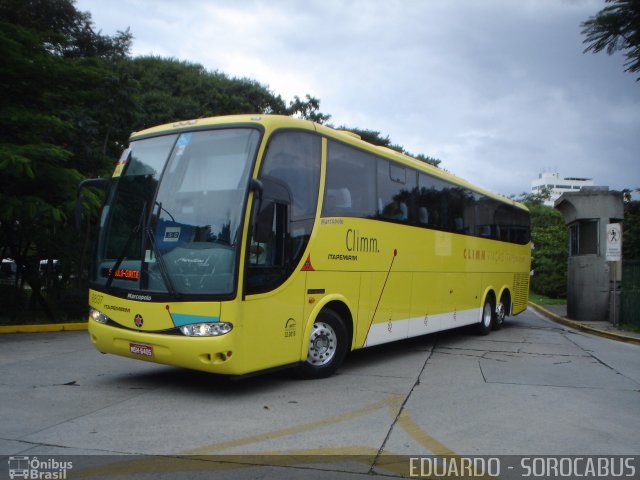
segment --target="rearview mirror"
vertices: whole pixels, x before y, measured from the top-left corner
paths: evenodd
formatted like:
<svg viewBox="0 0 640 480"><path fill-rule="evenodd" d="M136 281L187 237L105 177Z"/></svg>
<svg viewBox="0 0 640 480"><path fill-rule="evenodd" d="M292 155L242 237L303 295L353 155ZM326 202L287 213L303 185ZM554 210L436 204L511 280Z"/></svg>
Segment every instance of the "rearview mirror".
<svg viewBox="0 0 640 480"><path fill-rule="evenodd" d="M74 214L75 220L75 226L78 231L80 229L82 206L84 201L84 197L82 193L82 188L95 187L106 189L110 184L110 179L104 178L94 178L92 179L86 179L82 181L78 184L76 202Z"/></svg>

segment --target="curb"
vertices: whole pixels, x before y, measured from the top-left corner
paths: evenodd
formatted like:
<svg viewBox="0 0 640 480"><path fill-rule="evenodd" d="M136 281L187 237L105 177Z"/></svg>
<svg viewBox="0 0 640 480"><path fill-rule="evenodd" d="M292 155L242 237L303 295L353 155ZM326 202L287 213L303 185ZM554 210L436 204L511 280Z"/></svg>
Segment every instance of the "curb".
<svg viewBox="0 0 640 480"><path fill-rule="evenodd" d="M633 344L640 345L640 338L630 336L620 333L599 329L575 320L571 320L556 314L537 304L530 301L529 300L528 305L538 312L550 319L556 322L572 328L607 338Z"/></svg>
<svg viewBox="0 0 640 480"><path fill-rule="evenodd" d="M76 331L87 330L88 326L88 322L79 322L75 323L46 324L34 325L18 325L0 326L0 334L23 333L41 333L48 332L71 331Z"/></svg>

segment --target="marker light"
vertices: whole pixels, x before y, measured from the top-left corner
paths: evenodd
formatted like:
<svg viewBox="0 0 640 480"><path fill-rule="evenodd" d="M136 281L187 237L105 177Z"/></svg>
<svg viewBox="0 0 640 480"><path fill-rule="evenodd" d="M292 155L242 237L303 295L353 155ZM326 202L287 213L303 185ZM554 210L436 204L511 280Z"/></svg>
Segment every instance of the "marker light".
<svg viewBox="0 0 640 480"><path fill-rule="evenodd" d="M190 324L179 327L185 336L220 336L228 333L232 330L233 326L232 324L224 322L217 322L213 323L202 323Z"/></svg>
<svg viewBox="0 0 640 480"><path fill-rule="evenodd" d="M89 316L95 321L102 324L105 324L109 322L110 318L96 309L90 307L89 312Z"/></svg>

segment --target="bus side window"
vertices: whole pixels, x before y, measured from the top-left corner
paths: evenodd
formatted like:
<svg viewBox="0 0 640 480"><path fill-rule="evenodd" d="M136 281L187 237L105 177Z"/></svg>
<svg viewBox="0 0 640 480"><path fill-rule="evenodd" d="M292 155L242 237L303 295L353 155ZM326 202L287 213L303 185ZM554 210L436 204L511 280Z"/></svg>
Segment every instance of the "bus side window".
<svg viewBox="0 0 640 480"><path fill-rule="evenodd" d="M335 213L342 211L344 213L348 212L352 207L352 203L350 190L345 187L340 188L328 188L325 201L328 210Z"/></svg>
<svg viewBox="0 0 640 480"><path fill-rule="evenodd" d="M381 218L406 223L409 219L409 205L411 201L412 193L416 186L416 174L406 167L387 160L379 158L378 161L377 185L378 199L378 217Z"/></svg>
<svg viewBox="0 0 640 480"><path fill-rule="evenodd" d="M447 211L446 184L441 180L421 172L418 175L418 188L414 190L414 195L416 206L418 209L418 221L420 225L443 230L447 222Z"/></svg>
<svg viewBox="0 0 640 480"><path fill-rule="evenodd" d="M327 217L348 217L375 218L378 210L376 198L376 179L377 157L371 154L334 141L328 141L327 168L322 216Z"/></svg>
<svg viewBox="0 0 640 480"><path fill-rule="evenodd" d="M428 210L426 207L419 207L418 210L418 221L420 225L428 225L429 221L429 217Z"/></svg>
<svg viewBox="0 0 640 480"><path fill-rule="evenodd" d="M284 249L286 232L287 205L271 201L267 201L255 216L253 228L253 233L250 246L250 264L254 265L274 267L283 267L285 263L285 253Z"/></svg>

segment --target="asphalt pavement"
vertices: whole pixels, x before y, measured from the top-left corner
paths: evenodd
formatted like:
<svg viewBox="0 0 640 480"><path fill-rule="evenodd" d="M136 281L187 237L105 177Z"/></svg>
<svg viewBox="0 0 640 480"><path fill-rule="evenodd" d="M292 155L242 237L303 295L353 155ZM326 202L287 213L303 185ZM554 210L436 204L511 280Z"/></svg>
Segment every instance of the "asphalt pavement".
<svg viewBox="0 0 640 480"><path fill-rule="evenodd" d="M410 457L482 455L490 456L523 455L636 455L640 450L640 346L597 336L551 321L531 309L507 322L503 329L481 338L466 328L353 352L333 378L311 381L298 380L286 372L245 379L241 381L98 353L90 343L86 332L76 331L0 335L0 479L9 477L9 459L67 459L75 465L67 478L234 478L369 478L373 473L390 479L408 474Z"/></svg>

